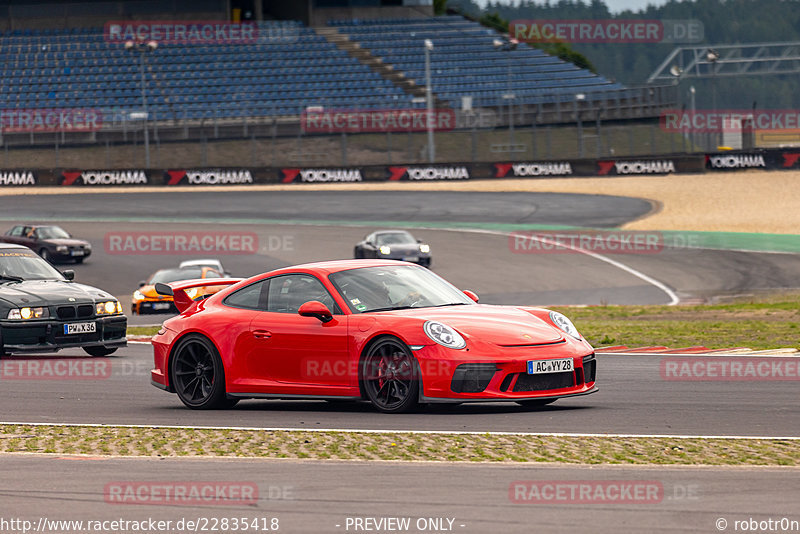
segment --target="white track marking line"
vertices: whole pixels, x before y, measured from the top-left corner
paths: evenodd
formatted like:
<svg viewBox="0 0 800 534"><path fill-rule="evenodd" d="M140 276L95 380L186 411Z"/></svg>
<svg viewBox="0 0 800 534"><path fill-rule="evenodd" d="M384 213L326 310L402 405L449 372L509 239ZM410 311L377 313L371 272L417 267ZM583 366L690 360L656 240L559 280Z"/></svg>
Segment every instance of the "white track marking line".
<svg viewBox="0 0 800 534"><path fill-rule="evenodd" d="M380 434L420 434L443 435L481 435L504 436L560 437L605 438L639 438L670 439L712 439L735 440L783 440L800 441L800 436L752 436L700 435L638 434L564 433L537 433L509 432L417 430L341 429L333 428L329 429L281 427L233 427L158 425L103 424L99 423L52 423L30 422L0 422L0 425L34 426L110 428L154 429L201 430L209 430L287 432L322 432Z"/></svg>
<svg viewBox="0 0 800 534"><path fill-rule="evenodd" d="M676 293L663 283L623 263L594 252L564 243L560 243L544 238L526 234L525 239L532 239L548 245L560 247L580 253L609 264L628 273L661 290L670 298L669 306L678 304L680 300ZM438 230L452 231L474 233L479 233L512 237L514 233L493 230L477 229L446 229L438 228ZM425 228L421 228L433 230L435 228Z"/></svg>

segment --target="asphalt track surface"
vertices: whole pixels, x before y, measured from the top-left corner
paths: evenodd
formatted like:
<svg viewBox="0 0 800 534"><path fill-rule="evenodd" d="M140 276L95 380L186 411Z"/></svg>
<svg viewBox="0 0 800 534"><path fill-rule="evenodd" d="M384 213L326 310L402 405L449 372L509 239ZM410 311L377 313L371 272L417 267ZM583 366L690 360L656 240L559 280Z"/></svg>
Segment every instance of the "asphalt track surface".
<svg viewBox="0 0 800 534"><path fill-rule="evenodd" d="M735 521L800 519L795 501L800 489L797 468L768 469L748 468L645 468L509 465L431 463L278 461L203 459L124 459L13 455L0 457L2 478L14 481L14 487L0 487L4 508L3 519L16 518L38 524L40 519L98 521L126 520L197 521L231 518L278 518L279 532L318 534L358 531L346 527L348 518L408 518L413 526L407 532L451 532L438 530L416 530L417 522L435 518L453 519L452 532L471 534L498 532L573 533L589 530L601 534L632 532L642 533L719 532L717 520L725 520L729 532L737 532ZM137 504L120 504L105 487L122 487L129 482L171 483L180 484L191 481L211 481L232 486L258 488L258 497L253 504L150 504L144 498ZM651 502L577 504L569 502L528 501L512 502L509 491L518 481L580 483L648 484L660 488Z"/></svg>
<svg viewBox="0 0 800 534"><path fill-rule="evenodd" d="M725 517L731 530L734 520L792 517L800 487L797 469L675 468L320 462L196 459L122 459L0 455L0 495L3 519L160 519L242 517L278 517L282 532L344 532L346 517L454 517L456 532L573 532L590 528L594 532L718 532L715 521ZM0 220L8 223L42 220L57 222L93 243L95 253L84 265L72 265L79 281L103 287L127 304L140 279L190 256L118 253L104 248L107 235L129 231L163 234L191 231L255 232L259 239L259 253L247 255L201 254L220 257L235 276L247 276L295 263L351 257L353 245L374 228L411 222L431 228L413 230L416 236L432 244L435 271L460 287L478 292L483 302L513 304L668 303L671 297L653 284L616 265L579 253L539 254L519 253L502 233L451 231L442 227L471 225L490 232L496 224L561 225L612 228L646 214L652 207L644 200L588 195L388 192L298 192L147 193L0 197ZM678 382L662 380L659 364L664 356L599 356L599 393L530 411L509 403L429 407L420 413L392 416L377 413L366 403L338 405L311 401L244 401L231 411L198 412L185 409L176 397L150 386L151 347L136 343L111 356L112 375L95 380L0 380L0 400L5 420L25 422L364 429L772 436L800 436L795 382ZM704 250L663 250L656 254L608 255L612 260L659 281L684 300L797 287L800 274L799 256ZM241 506L110 504L104 501L103 487L113 481L253 481L262 495L256 504ZM508 485L519 480L651 480L663 484L664 499L652 504L512 504ZM165 316L131 317L132 324L160 323ZM290 499L270 499L273 488L290 488ZM49 357L40 356L27 360L16 356L0 363L12 366ZM82 351L60 352L56 358L85 358Z"/></svg>
<svg viewBox="0 0 800 534"><path fill-rule="evenodd" d="M286 220L363 221L495 222L564 225L588 227L615 227L646 214L652 209L650 202L633 198L597 195L542 193L500 193L397 191L303 191L298 187L298 191L227 191L197 192L99 193L88 195L37 195L0 198L4 218L40 216L97 218L104 216L127 218L154 216L179 219L192 218Z"/></svg>
<svg viewBox="0 0 800 534"><path fill-rule="evenodd" d="M174 266L181 260L201 256L218 256L234 276L249 276L280 267L304 262L352 257L353 246L375 228L413 223L427 228L413 230L415 236L431 244L435 271L461 288L477 291L483 302L499 304L666 304L674 300L665 290L635 274L630 269L660 283L677 298L690 299L797 288L800 280L800 255L667 248L647 253L601 254L616 264L585 254L561 249L556 253L516 246L506 231L497 231L496 224L561 225L603 228L617 226L648 213L651 203L638 199L594 195L427 192L299 191L118 193L12 196L0 197L0 218L9 228L14 222L49 221L60 223L73 234L92 241L95 253L82 265L62 265L76 270L77 280L103 288L127 303L138 283L159 268ZM113 250L106 246L107 237L129 231L161 236L196 231L210 231L258 235L258 253L234 256L226 253L158 254ZM165 316L130 317L130 324L158 324Z"/></svg>
<svg viewBox="0 0 800 534"><path fill-rule="evenodd" d="M587 396L560 400L550 406L528 411L513 403L491 403L430 406L418 413L391 415L377 413L367 402L332 404L323 401L245 400L229 411L195 411L185 408L175 395L158 390L149 383L149 373L152 366L152 348L147 344L133 344L111 356L111 371L79 380L35 380L45 374L30 367L29 362L42 363L43 357L10 357L1 361L0 402L7 421L42 423L89 423L147 425L322 429L506 432L535 433L593 433L746 436L800 436L800 412L797 408L797 381L744 381L688 382L662 379L660 363L665 356L598 355L598 392ZM81 350L61 352L56 358L85 359Z"/></svg>

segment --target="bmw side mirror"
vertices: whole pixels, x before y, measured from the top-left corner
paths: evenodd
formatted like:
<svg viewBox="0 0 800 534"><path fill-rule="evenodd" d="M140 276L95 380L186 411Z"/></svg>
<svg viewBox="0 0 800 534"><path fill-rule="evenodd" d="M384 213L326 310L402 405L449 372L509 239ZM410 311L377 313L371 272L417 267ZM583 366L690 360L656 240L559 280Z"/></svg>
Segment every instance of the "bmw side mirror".
<svg viewBox="0 0 800 534"><path fill-rule="evenodd" d="M66 280L74 280L75 276L75 274L74 270L63 270L62 273Z"/></svg>
<svg viewBox="0 0 800 534"><path fill-rule="evenodd" d="M322 303L318 301L308 301L300 306L298 310L298 314L305 317L315 317L323 323L327 323L333 319L331 311Z"/></svg>

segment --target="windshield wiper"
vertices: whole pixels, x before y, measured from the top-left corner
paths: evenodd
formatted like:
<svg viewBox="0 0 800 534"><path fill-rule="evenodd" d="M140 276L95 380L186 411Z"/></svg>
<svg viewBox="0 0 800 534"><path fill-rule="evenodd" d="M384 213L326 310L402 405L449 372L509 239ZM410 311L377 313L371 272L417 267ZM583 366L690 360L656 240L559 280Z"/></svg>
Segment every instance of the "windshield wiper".
<svg viewBox="0 0 800 534"><path fill-rule="evenodd" d="M405 305L406 306L393 306L381 308L366 310L366 312L373 312L390 311L408 309L416 309L421 307L417 307Z"/></svg>
<svg viewBox="0 0 800 534"><path fill-rule="evenodd" d="M464 305L468 305L471 303L460 302L457 302L453 303L449 303L432 306L430 307L436 307L455 306Z"/></svg>
<svg viewBox="0 0 800 534"><path fill-rule="evenodd" d="M0 280L3 280L15 282L23 282L24 280L23 278L11 275L8 275L0 274Z"/></svg>

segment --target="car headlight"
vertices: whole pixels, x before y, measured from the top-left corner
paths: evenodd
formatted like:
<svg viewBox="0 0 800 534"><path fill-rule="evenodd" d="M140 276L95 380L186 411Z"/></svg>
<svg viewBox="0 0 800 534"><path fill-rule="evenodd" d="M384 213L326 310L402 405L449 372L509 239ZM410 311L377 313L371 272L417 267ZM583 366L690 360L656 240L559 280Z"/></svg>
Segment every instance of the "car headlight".
<svg viewBox="0 0 800 534"><path fill-rule="evenodd" d="M568 334L576 339L581 339L581 335L571 321L565 316L559 312L551 311L549 315L551 320L559 329Z"/></svg>
<svg viewBox="0 0 800 534"><path fill-rule="evenodd" d="M108 315L117 313L121 313L121 306L118 301L104 301L96 303L96 315Z"/></svg>
<svg viewBox="0 0 800 534"><path fill-rule="evenodd" d="M56 247L56 251L59 253L67 253L69 249L68 248L67 246L61 245Z"/></svg>
<svg viewBox="0 0 800 534"><path fill-rule="evenodd" d="M430 251L430 246L427 244L420 244L419 247L419 251L422 253L429 253Z"/></svg>
<svg viewBox="0 0 800 534"><path fill-rule="evenodd" d="M379 248L380 253L384 255L388 255L391 253L391 249L389 246L385 245L384 245Z"/></svg>
<svg viewBox="0 0 800 534"><path fill-rule="evenodd" d="M24 308L11 309L8 314L7 319L12 320L18 320L41 319L49 317L49 309L46 307L22 307Z"/></svg>
<svg viewBox="0 0 800 534"><path fill-rule="evenodd" d="M134 300L140 301L145 299L146 298L143 293L142 294L139 290L135 290L137 291L134 291L133 296Z"/></svg>
<svg viewBox="0 0 800 534"><path fill-rule="evenodd" d="M452 328L442 323L434 321L426 321L423 326L424 331L429 338L439 344L452 349L462 349L466 347L466 342L462 336Z"/></svg>

